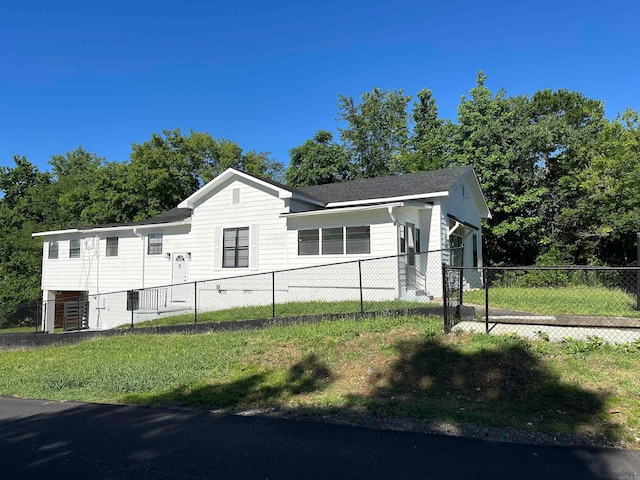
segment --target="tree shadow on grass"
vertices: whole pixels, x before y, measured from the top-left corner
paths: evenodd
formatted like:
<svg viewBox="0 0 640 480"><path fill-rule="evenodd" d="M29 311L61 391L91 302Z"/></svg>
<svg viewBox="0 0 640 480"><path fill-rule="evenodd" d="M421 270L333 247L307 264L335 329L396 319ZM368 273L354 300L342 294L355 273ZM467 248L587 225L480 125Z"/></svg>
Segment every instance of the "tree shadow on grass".
<svg viewBox="0 0 640 480"><path fill-rule="evenodd" d="M326 364L316 354L309 354L301 360L292 365L284 375L272 371L252 373L228 383L210 384L193 387L181 386L167 392L159 394L129 394L120 399L127 403L139 403L165 406L170 405L188 406L198 408L221 408L233 410L237 408L252 407L258 407L264 405L273 405L293 395L305 394L324 389L330 384L333 378L332 373Z"/></svg>
<svg viewBox="0 0 640 480"><path fill-rule="evenodd" d="M421 340L403 341L396 344L397 358L387 370L371 373L369 380L373 392L368 396L351 396L348 401L354 405L366 404L375 409L380 408L388 412L417 416L437 421L462 422L475 422L491 426L507 426L538 429L549 432L567 432L614 439L620 436L620 427L606 419L607 392L598 393L562 381L559 375L551 371L531 349L529 343L523 339L503 337L481 349L466 351L446 343L446 337L435 337Z"/></svg>

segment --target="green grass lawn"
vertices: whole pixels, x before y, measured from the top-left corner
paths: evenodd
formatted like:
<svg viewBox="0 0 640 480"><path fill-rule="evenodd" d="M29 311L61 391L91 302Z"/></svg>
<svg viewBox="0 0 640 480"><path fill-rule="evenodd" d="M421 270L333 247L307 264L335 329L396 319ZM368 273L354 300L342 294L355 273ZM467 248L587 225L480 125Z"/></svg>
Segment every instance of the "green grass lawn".
<svg viewBox="0 0 640 480"><path fill-rule="evenodd" d="M16 327L6 327L0 328L0 334L5 333L33 333L39 330L34 326L18 326Z"/></svg>
<svg viewBox="0 0 640 480"><path fill-rule="evenodd" d="M513 336L495 336L460 334L442 335L442 319L415 316L354 319L274 327L264 330L192 335L126 335L88 341L68 346L47 347L25 351L7 351L0 353L0 395L160 406L176 406L233 411L265 408L322 415L341 414L341 419L364 409L377 417L393 415L424 419L434 424L470 422L483 425L513 427L554 433L565 432L632 442L640 435L640 345L613 346L585 342L582 349L570 344L521 339Z"/></svg>
<svg viewBox="0 0 640 480"><path fill-rule="evenodd" d="M315 301L295 302L280 304L276 304L276 318L290 317L306 315L337 314L346 314L360 312L360 301L325 302ZM257 306L239 307L225 310L198 312L197 319L198 323L229 321L272 318L272 305L265 306ZM363 302L364 311L369 313L374 312L384 312L428 306L439 306L440 304L432 302L427 303L398 300L376 302L368 301ZM177 325L194 323L194 316L192 312L187 314L176 315L143 322L136 323L135 327ZM129 328L125 324L122 328Z"/></svg>
<svg viewBox="0 0 640 480"><path fill-rule="evenodd" d="M620 290L607 289L603 287L569 286L556 288L546 287L527 288L523 287L495 287L489 289L489 299L490 307L495 307L548 315L565 314L592 316L611 316L640 317L640 312L635 310L636 304L635 298ZM464 291L464 304L472 304L485 305L485 290Z"/></svg>

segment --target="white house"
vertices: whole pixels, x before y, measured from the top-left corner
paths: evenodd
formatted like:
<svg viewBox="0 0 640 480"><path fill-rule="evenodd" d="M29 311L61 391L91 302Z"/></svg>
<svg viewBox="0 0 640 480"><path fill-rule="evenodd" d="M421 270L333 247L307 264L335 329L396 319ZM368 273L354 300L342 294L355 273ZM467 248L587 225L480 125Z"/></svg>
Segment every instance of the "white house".
<svg viewBox="0 0 640 480"><path fill-rule="evenodd" d="M347 280L346 269L355 272L353 265L337 263L363 259L371 267L376 257L398 256L377 261L378 268L360 268L361 283L376 287L376 299L413 298L420 292L425 298L442 296L441 263L482 266L481 219L490 217L488 208L472 166L461 167L309 187L292 188L229 168L173 209L148 220L34 233L43 238L42 293L49 306L43 316L43 329L51 332L63 316L82 318L83 328L105 329L129 322L134 308L136 316L144 319L144 304L157 315L163 308L168 312L188 309L197 300L199 309L216 309L238 304L269 304L276 289L279 301L310 299L336 300L353 294L353 282ZM294 268L335 264L334 266L306 270L304 275ZM470 286L479 286L480 276L464 279ZM446 249L464 246L463 256ZM428 256L415 254L433 250ZM140 293L126 295L130 289ZM287 270L277 275L268 272Z"/></svg>

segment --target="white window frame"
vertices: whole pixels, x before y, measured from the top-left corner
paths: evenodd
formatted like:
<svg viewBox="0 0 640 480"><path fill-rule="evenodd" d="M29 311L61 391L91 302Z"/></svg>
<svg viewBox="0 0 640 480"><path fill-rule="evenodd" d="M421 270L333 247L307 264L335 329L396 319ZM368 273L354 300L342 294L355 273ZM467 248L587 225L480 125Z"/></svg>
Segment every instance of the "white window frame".
<svg viewBox="0 0 640 480"><path fill-rule="evenodd" d="M246 227L231 227L223 229L222 246L222 268L249 268L250 242L250 229L247 225ZM231 232L235 232L233 239L233 245L226 245L227 236L227 232ZM234 252L232 265L227 264L227 259L226 252L228 251L232 251ZM246 245L240 245L240 232L246 231ZM239 253L242 251L246 251L246 265L242 264Z"/></svg>
<svg viewBox="0 0 640 480"><path fill-rule="evenodd" d="M312 229L301 229L297 231L298 247L298 256L324 256L347 255L366 255L371 254L371 229L370 225L361 225L357 226L325 227L320 227ZM342 229L342 247L341 252L327 253L325 246L325 230ZM356 229L367 229L368 237L367 252L353 252L354 244L350 242L349 236L354 234ZM299 232L317 232L317 250L312 253L301 253L300 246L303 240Z"/></svg>
<svg viewBox="0 0 640 480"><path fill-rule="evenodd" d="M119 251L119 237L107 237L106 240L106 248L105 253L106 257L118 257ZM115 240L115 246L113 245L109 245L109 241L111 240ZM115 249L115 254L114 252Z"/></svg>
<svg viewBox="0 0 640 480"><path fill-rule="evenodd" d="M69 244L69 258L80 258L81 256L81 240L78 238L73 238L75 239L70 239ZM73 245L77 243L77 247Z"/></svg>
<svg viewBox="0 0 640 480"><path fill-rule="evenodd" d="M48 254L47 258L50 259L58 259L59 257L59 242L57 241L49 241L48 248Z"/></svg>
<svg viewBox="0 0 640 480"><path fill-rule="evenodd" d="M147 255L162 255L163 249L163 233L152 233L148 235Z"/></svg>
<svg viewBox="0 0 640 480"><path fill-rule="evenodd" d="M317 229L304 229L298 230L297 236L298 242L298 256L316 256L320 254L321 248L321 233L320 229L316 228ZM301 253L301 244L310 244L315 242L316 246L313 252L307 253ZM316 232L315 238L311 238L310 240L305 240L307 239L301 237L301 232L305 232L304 235L308 235L308 232Z"/></svg>

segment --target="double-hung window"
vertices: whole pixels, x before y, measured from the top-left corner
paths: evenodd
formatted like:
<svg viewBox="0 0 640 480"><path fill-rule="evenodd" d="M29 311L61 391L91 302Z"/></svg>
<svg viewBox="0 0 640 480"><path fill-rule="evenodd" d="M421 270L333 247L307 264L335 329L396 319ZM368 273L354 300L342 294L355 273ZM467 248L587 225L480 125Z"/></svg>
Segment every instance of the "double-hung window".
<svg viewBox="0 0 640 480"><path fill-rule="evenodd" d="M239 227L237 228L225 228L223 232L223 259L222 268L243 268L249 266L249 227Z"/></svg>
<svg viewBox="0 0 640 480"><path fill-rule="evenodd" d="M72 239L70 240L69 249L69 258L79 258L80 256L80 239Z"/></svg>
<svg viewBox="0 0 640 480"><path fill-rule="evenodd" d="M148 235L148 255L158 255L162 254L162 250L163 234L161 233L154 233Z"/></svg>
<svg viewBox="0 0 640 480"><path fill-rule="evenodd" d="M58 241L50 241L48 247L48 259L58 259Z"/></svg>
<svg viewBox="0 0 640 480"><path fill-rule="evenodd" d="M114 257L118 256L118 237L108 237L106 240L106 256L109 257Z"/></svg>

